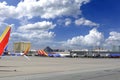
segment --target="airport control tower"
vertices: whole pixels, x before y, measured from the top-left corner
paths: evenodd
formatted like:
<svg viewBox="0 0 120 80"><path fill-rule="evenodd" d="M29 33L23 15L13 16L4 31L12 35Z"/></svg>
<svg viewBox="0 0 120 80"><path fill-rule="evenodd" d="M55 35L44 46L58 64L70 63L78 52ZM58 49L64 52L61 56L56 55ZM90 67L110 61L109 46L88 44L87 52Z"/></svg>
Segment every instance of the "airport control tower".
<svg viewBox="0 0 120 80"><path fill-rule="evenodd" d="M29 42L15 42L14 44L14 48L13 48L16 53L20 53L26 50L27 47L31 47L31 43Z"/></svg>

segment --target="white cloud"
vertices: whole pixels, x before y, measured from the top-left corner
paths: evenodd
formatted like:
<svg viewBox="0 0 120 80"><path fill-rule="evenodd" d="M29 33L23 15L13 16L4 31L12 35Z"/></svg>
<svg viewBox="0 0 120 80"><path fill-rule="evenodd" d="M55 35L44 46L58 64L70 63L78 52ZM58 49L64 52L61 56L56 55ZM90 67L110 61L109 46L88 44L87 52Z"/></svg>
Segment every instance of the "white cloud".
<svg viewBox="0 0 120 80"><path fill-rule="evenodd" d="M12 18L10 17L15 18L17 16L17 12L14 10L17 9L13 6L7 6L9 5L5 2L0 2L0 21L3 21L8 18Z"/></svg>
<svg viewBox="0 0 120 80"><path fill-rule="evenodd" d="M27 39L27 38L30 39L42 39L40 40L44 39L42 40L46 39L49 39L54 37L55 36L54 32L49 32L49 30L54 28L56 25L51 22L45 21L41 21L43 22L37 22L33 24L29 24L22 26L18 27L18 29L16 31L18 32L12 33L13 36Z"/></svg>
<svg viewBox="0 0 120 80"><path fill-rule="evenodd" d="M120 33L118 32L113 31L108 34L110 35L105 41L106 46L115 45L116 45L120 46Z"/></svg>
<svg viewBox="0 0 120 80"><path fill-rule="evenodd" d="M71 24L71 19L67 18L66 20L65 18L65 26L67 26Z"/></svg>
<svg viewBox="0 0 120 80"><path fill-rule="evenodd" d="M0 20L3 20L7 18L17 18L17 19L21 18L25 16L29 19L34 18L32 17L38 16L42 18L46 18L46 19L59 17L64 16L71 16L78 17L76 16L81 15L81 12L80 7L84 4L88 3L91 0L25 0L20 2L16 5L18 6L11 6L9 5L5 2L0 2Z"/></svg>
<svg viewBox="0 0 120 80"><path fill-rule="evenodd" d="M47 21L43 21L41 22L37 22L33 24L29 24L21 26L18 28L18 31L23 31L21 32L25 31L23 32L30 31L40 31L53 29L53 28L57 25L52 23L52 22Z"/></svg>
<svg viewBox="0 0 120 80"><path fill-rule="evenodd" d="M79 18L81 19L75 20L75 24L79 26L81 25L88 26L99 26L99 24L97 24L91 21L84 18Z"/></svg>
<svg viewBox="0 0 120 80"><path fill-rule="evenodd" d="M103 34L100 32L98 32L96 28L92 28L94 29L90 30L88 35L82 36L73 37L72 39L68 39L67 42L64 43L63 46L72 47L78 48L78 46L81 47L89 47L102 45L100 44L103 42L104 38Z"/></svg>
<svg viewBox="0 0 120 80"><path fill-rule="evenodd" d="M67 16L77 17L82 14L80 8L82 5L87 3L91 1L89 0L58 0L60 1L56 0L23 0L25 1L21 1L16 5L18 6L11 6L6 3L7 2L0 2L0 21L4 21L4 20L9 18L13 18L21 20L21 19L26 18L25 20L30 19L35 17L46 18L44 19L54 18L58 17ZM97 26L99 25L95 23L90 21L91 20L87 20L83 18L76 20L75 23L77 25ZM70 24L72 22L69 20L68 19L65 23L66 26ZM24 23L23 21L22 23Z"/></svg>
<svg viewBox="0 0 120 80"><path fill-rule="evenodd" d="M37 41L35 40L41 41L39 40L43 41L47 41L51 39L55 36L54 32L42 31L38 32L28 32L30 33L26 32L28 33L23 32L25 33L19 32L15 32L11 34L12 39L14 39L16 41L35 41L33 40Z"/></svg>

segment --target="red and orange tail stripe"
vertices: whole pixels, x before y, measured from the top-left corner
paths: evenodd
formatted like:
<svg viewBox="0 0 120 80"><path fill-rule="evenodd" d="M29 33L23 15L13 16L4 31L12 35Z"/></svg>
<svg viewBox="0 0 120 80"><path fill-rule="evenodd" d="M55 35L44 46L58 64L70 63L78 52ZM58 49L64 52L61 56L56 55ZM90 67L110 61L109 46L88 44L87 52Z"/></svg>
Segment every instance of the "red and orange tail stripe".
<svg viewBox="0 0 120 80"><path fill-rule="evenodd" d="M7 26L5 30L0 37L0 55L1 57L3 53L5 48L8 43L10 35L11 27L8 26L8 28Z"/></svg>
<svg viewBox="0 0 120 80"><path fill-rule="evenodd" d="M37 53L40 55L40 51L38 49Z"/></svg>
<svg viewBox="0 0 120 80"><path fill-rule="evenodd" d="M44 54L42 50L40 50L40 53L43 57L44 55Z"/></svg>
<svg viewBox="0 0 120 80"><path fill-rule="evenodd" d="M43 50L38 50L38 54L42 56L48 56L48 54Z"/></svg>
<svg viewBox="0 0 120 80"><path fill-rule="evenodd" d="M44 55L43 54L41 50L38 50L38 54L40 55Z"/></svg>
<svg viewBox="0 0 120 80"><path fill-rule="evenodd" d="M43 52L45 56L49 56L48 55L43 49L42 52Z"/></svg>
<svg viewBox="0 0 120 80"><path fill-rule="evenodd" d="M41 55L42 55L41 50L38 50L38 54Z"/></svg>

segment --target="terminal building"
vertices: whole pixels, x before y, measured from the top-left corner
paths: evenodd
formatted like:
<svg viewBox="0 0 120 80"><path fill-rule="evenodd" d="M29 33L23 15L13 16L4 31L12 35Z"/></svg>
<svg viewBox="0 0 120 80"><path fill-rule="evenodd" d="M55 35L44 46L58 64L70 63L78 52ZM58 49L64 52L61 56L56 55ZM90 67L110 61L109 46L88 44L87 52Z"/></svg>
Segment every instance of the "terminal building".
<svg viewBox="0 0 120 80"><path fill-rule="evenodd" d="M31 47L31 43L29 42L15 42L14 44L14 48L13 48L15 53L21 53L25 51L28 47Z"/></svg>

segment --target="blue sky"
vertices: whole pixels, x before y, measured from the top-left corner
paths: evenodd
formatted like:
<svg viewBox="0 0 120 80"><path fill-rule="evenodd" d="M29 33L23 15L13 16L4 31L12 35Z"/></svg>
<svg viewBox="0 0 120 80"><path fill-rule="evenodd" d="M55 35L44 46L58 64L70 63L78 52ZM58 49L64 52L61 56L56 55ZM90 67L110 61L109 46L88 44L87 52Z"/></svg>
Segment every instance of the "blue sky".
<svg viewBox="0 0 120 80"><path fill-rule="evenodd" d="M12 28L11 36L9 44L11 46L14 42L23 41L30 41L32 44L32 49L39 49L44 48L47 46L49 46L53 48L70 49L77 49L90 48L96 46L100 46L109 47L113 45L119 46L120 44L120 15L120 4L119 6L120 1L118 0L1 0L0 3L0 11L1 9L0 18L0 28L2 28L0 32L2 32L5 27L5 26L10 25Z"/></svg>

